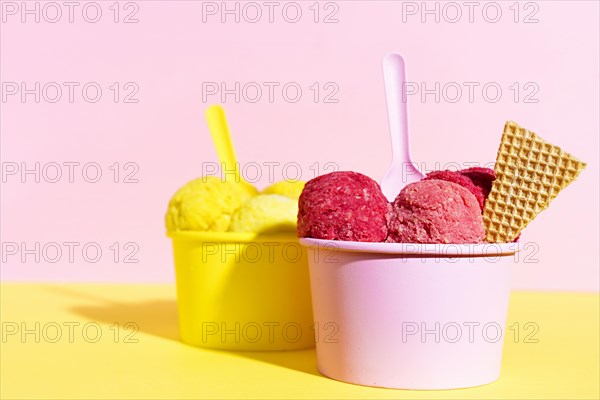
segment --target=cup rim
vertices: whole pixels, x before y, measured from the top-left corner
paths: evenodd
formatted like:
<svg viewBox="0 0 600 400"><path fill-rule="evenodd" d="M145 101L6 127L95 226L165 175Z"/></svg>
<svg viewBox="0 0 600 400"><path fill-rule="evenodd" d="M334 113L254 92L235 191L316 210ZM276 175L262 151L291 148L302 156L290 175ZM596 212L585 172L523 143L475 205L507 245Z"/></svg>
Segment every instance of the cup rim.
<svg viewBox="0 0 600 400"><path fill-rule="evenodd" d="M213 242L243 243L258 242L297 242L298 238L296 232L264 233L265 234L250 232L215 232L193 231L167 231L166 235L170 238L175 241Z"/></svg>
<svg viewBox="0 0 600 400"><path fill-rule="evenodd" d="M346 241L309 238L299 238L300 244L309 248L316 248L331 251L338 251L382 254L405 255L431 257L441 256L445 257L476 256L505 256L512 255L520 251L519 242L501 243L448 244L397 243L367 242Z"/></svg>

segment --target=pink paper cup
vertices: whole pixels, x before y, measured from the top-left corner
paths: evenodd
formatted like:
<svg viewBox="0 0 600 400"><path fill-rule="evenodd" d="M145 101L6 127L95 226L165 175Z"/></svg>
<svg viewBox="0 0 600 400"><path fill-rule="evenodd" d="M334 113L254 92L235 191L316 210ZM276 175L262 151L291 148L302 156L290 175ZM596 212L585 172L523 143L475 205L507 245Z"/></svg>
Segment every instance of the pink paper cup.
<svg viewBox="0 0 600 400"><path fill-rule="evenodd" d="M319 371L326 376L341 381L361 385L402 389L452 389L482 385L495 381L500 375L503 343L510 290L509 271L518 248L518 243L457 245L343 242L304 238L299 241L308 249L311 288Z"/></svg>

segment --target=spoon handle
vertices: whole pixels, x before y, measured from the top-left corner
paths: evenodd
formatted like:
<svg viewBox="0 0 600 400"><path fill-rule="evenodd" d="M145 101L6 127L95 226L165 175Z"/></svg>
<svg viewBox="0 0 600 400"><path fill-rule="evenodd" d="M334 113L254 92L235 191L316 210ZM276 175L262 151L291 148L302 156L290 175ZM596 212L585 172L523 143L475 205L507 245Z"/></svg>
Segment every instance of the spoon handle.
<svg viewBox="0 0 600 400"><path fill-rule="evenodd" d="M392 145L393 163L398 164L410 162L408 131L408 119L407 104L405 92L406 76L406 67L404 59L399 53L389 53L384 57L383 67L388 116L390 128Z"/></svg>
<svg viewBox="0 0 600 400"><path fill-rule="evenodd" d="M240 175L234 148L230 135L224 111L222 107L218 105L213 105L208 108L205 114L211 136L220 161L222 170L225 178L233 172L235 176L235 182L239 181Z"/></svg>

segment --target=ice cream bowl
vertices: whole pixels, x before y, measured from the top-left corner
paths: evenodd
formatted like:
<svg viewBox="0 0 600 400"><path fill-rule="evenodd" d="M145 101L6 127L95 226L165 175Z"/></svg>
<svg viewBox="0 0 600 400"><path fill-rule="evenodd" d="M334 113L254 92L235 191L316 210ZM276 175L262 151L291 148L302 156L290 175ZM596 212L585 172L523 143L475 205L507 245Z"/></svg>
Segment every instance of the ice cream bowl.
<svg viewBox="0 0 600 400"><path fill-rule="evenodd" d="M294 350L315 346L307 256L307 252L299 243L295 233L264 234L219 232L168 232L173 245L180 332L181 341L196 346L228 350L263 351Z"/></svg>
<svg viewBox="0 0 600 400"><path fill-rule="evenodd" d="M315 325L318 368L323 375L337 380L355 384L388 388L433 390L472 387L492 382L499 378L510 289L509 271L518 251L518 243L456 245L450 244L370 243L335 241L304 238L299 242L307 248Z"/></svg>

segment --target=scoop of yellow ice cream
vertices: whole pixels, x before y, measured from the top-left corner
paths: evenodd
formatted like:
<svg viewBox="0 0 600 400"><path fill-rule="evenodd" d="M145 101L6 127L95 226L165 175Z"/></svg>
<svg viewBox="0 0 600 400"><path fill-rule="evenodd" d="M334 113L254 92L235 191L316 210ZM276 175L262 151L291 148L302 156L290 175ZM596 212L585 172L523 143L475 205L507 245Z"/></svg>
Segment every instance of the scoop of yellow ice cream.
<svg viewBox="0 0 600 400"><path fill-rule="evenodd" d="M240 182L224 181L218 177L210 176L192 180L178 190L170 200L165 218L167 229L171 231L204 231L223 232L228 230L233 213L249 198L257 194L256 188L244 181Z"/></svg>
<svg viewBox="0 0 600 400"><path fill-rule="evenodd" d="M292 181L285 180L278 182L271 185L262 191L263 194L276 194L288 197L297 201L304 187L305 182L301 181Z"/></svg>
<svg viewBox="0 0 600 400"><path fill-rule="evenodd" d="M282 232L296 232L296 226L298 207L296 200L281 195L273 194L260 194L249 199L233 214L229 230L233 232L277 233Z"/></svg>

